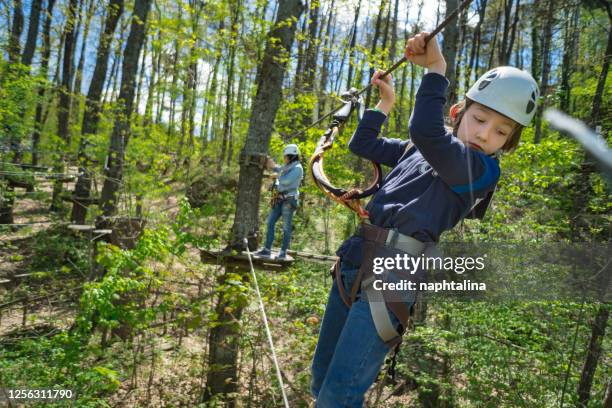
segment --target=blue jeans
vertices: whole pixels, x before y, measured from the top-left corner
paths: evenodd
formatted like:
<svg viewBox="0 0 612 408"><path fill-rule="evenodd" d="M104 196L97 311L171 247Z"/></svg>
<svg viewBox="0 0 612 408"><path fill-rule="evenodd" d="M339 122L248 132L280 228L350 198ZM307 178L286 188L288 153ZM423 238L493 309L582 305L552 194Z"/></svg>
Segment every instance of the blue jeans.
<svg viewBox="0 0 612 408"><path fill-rule="evenodd" d="M369 303L360 296L349 310L340 297L336 280L334 280L329 296L319 335L319 338L312 364L312 376L311 391L316 400L316 407L322 408L343 407L363 407L364 395L376 379L385 358L390 349L379 337L372 319ZM355 266L342 262L340 267L345 291L349 294L358 270ZM399 328L399 320L389 312L392 323Z"/></svg>
<svg viewBox="0 0 612 408"><path fill-rule="evenodd" d="M291 240L293 215L297 207L298 203L297 199L294 197L290 197L285 200L277 202L270 213L267 222L267 231L266 235L265 248L271 249L274 240L275 230L275 225L282 214L283 220L283 238L281 248L281 252L286 252L289 246Z"/></svg>

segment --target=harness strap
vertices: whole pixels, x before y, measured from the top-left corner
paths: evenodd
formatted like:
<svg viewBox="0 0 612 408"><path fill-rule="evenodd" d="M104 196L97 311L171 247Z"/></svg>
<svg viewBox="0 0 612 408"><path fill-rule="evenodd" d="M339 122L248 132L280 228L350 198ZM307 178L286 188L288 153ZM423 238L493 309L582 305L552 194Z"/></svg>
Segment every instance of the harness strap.
<svg viewBox="0 0 612 408"><path fill-rule="evenodd" d="M340 297L349 309L354 302L359 288L367 297L375 327L379 336L390 349L397 348L402 341L402 336L408 324L410 313L410 309L405 302L399 302L395 300L389 300L382 291L374 289L373 284L377 277L369 270L377 247L382 246L400 250L414 256L424 255L430 257L441 257L440 252L435 244L422 242L409 236L399 233L396 229L390 230L367 223L362 223L359 227L358 234L364 238L362 262L350 291L350 296L347 295L343 282L340 269L340 258L337 259L332 269L332 275L336 280ZM389 315L389 310L399 321L401 326L399 331L395 328Z"/></svg>
<svg viewBox="0 0 612 408"><path fill-rule="evenodd" d="M338 258L335 263L333 267L334 271L334 277L335 277L339 293L342 300L348 308L351 308L353 299L351 299L348 297L344 288L343 282L340 270L340 258Z"/></svg>
<svg viewBox="0 0 612 408"><path fill-rule="evenodd" d="M410 308L406 303L392 299L388 299L389 295L374 289L373 283L377 278L370 269L376 249L381 246L400 250L413 256L418 256L422 254L433 257L441 256L435 244L422 242L412 237L400 233L395 229L387 229L363 222L359 228L359 235L364 238L362 264L359 270L358 278L366 277L361 283L362 290L367 296L373 320L378 334L389 348L399 345L402 340L402 335L408 324L410 313ZM401 325L401 333L394 327L389 316L389 310L398 319Z"/></svg>
<svg viewBox="0 0 612 408"><path fill-rule="evenodd" d="M361 285L362 289L366 294L370 308L373 321L378 334L385 344L391 349L401 343L402 339L402 333L398 332L392 323L383 294L379 291L374 289L373 284L375 277L373 276L364 280L363 280Z"/></svg>

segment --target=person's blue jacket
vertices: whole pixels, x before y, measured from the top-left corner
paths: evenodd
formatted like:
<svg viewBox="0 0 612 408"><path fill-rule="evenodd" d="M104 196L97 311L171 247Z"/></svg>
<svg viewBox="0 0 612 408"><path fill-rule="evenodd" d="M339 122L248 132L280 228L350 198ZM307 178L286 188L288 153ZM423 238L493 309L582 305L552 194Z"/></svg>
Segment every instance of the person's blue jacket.
<svg viewBox="0 0 612 408"><path fill-rule="evenodd" d="M272 171L279 173L277 188L279 192L289 197L299 197L299 193L298 189L303 177L303 169L299 161L295 161L283 166L277 166L272 169Z"/></svg>
<svg viewBox="0 0 612 408"><path fill-rule="evenodd" d="M448 80L440 74L428 73L423 78L416 96L414 110L410 122L410 136L414 146L407 151L408 140L377 138L386 117L383 113L371 110L366 111L349 143L349 149L356 155L392 168L384 179L381 187L366 206L372 224L386 228L397 228L400 233L411 236L423 242L437 242L443 232L451 229L468 214L474 205L494 190L500 175L500 169L497 161L483 153L467 147L444 126L443 110ZM336 254L355 266L361 265L361 238L353 235L342 244Z"/></svg>

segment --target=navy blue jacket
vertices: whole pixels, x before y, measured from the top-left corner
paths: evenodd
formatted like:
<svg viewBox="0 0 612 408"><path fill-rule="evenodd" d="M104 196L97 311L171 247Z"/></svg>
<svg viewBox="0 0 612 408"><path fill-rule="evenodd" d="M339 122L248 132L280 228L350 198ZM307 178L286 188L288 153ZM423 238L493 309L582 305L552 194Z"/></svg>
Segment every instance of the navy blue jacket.
<svg viewBox="0 0 612 408"><path fill-rule="evenodd" d="M494 190L500 175L500 170L497 160L467 146L444 127L443 109L448 80L440 74L428 73L423 78L416 96L415 104L409 127L413 147L407 150L409 142L405 140L377 137L386 116L380 112L369 110L365 113L349 143L349 149L356 155L392 168L384 179L381 187L366 206L372 224L386 228L396 228L403 234L411 236L423 242L437 242L443 232L451 229L468 214L474 205ZM337 255L354 265L361 265L361 238L353 235L338 248Z"/></svg>

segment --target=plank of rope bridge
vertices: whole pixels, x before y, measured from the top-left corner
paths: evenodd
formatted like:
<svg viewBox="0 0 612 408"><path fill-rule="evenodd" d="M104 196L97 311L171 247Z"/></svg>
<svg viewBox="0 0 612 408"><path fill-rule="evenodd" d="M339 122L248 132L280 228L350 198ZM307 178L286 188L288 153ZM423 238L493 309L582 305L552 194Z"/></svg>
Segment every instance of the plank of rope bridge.
<svg viewBox="0 0 612 408"><path fill-rule="evenodd" d="M298 251L292 250L288 250L287 253L294 256L306 259L318 261L323 261L324 263L331 262L335 262L337 258L334 256L319 254L308 252Z"/></svg>
<svg viewBox="0 0 612 408"><path fill-rule="evenodd" d="M88 232L93 231L97 228L93 225L86 225L74 224L70 224L72 225L68 225L68 228L75 231L80 232Z"/></svg>
<svg viewBox="0 0 612 408"><path fill-rule="evenodd" d="M78 197L71 195L67 195L65 194L60 197L63 201L67 201L80 204L83 205L98 205L99 203L99 197Z"/></svg>
<svg viewBox="0 0 612 408"><path fill-rule="evenodd" d="M201 257L201 261L212 261L218 265L225 265L248 266L249 262L248 254L245 252L234 252L223 250L214 250L200 249ZM257 257L251 253L253 264L262 269L278 270L290 266L294 261L293 257L288 257L285 259L277 259L273 257Z"/></svg>

